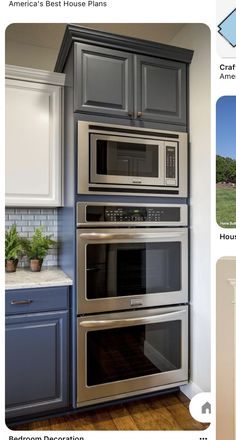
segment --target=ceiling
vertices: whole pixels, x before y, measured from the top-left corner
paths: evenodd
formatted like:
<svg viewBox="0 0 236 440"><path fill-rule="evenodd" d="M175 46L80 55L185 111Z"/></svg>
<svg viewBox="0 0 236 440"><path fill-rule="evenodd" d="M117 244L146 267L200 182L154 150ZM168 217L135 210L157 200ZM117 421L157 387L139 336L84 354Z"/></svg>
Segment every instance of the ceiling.
<svg viewBox="0 0 236 440"><path fill-rule="evenodd" d="M12 24L7 27L5 37L6 35L6 43L13 42L32 45L42 47L54 49L58 49L61 43L66 25L64 24L37 23L18 23L16 24Z"/></svg>

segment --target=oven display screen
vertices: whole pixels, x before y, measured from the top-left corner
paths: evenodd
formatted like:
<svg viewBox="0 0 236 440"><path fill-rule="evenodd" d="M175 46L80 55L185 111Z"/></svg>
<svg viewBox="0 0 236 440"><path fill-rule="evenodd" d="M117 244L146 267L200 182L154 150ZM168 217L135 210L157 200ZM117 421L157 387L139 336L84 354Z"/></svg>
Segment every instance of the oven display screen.
<svg viewBox="0 0 236 440"><path fill-rule="evenodd" d="M89 222L180 222L180 207L167 207L163 206L157 207L153 206L143 207L139 206L135 207L129 206L108 206L92 205L86 207L86 221Z"/></svg>

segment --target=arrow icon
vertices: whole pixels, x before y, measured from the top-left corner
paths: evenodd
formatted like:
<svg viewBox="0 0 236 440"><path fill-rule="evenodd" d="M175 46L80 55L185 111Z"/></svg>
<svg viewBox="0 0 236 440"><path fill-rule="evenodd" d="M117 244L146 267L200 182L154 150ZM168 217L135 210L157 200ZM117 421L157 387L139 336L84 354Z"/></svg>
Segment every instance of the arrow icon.
<svg viewBox="0 0 236 440"><path fill-rule="evenodd" d="M235 47L236 45L236 7L218 26L219 30L218 31L231 45L231 46Z"/></svg>

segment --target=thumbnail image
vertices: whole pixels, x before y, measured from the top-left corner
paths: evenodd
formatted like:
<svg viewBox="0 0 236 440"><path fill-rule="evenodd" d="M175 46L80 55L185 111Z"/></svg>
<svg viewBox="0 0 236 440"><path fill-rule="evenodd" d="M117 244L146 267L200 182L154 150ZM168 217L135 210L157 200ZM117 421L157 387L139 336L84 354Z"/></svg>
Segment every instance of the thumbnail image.
<svg viewBox="0 0 236 440"><path fill-rule="evenodd" d="M236 123L236 96L223 96L217 101L216 116L216 198L216 220L219 226L227 228L232 228L236 227Z"/></svg>

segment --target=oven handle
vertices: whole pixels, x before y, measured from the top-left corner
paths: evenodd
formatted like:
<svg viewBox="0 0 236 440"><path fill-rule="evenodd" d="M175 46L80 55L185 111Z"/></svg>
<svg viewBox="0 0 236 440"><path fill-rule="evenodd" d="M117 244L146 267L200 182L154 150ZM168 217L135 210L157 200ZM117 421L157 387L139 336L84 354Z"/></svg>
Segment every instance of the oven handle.
<svg viewBox="0 0 236 440"><path fill-rule="evenodd" d="M167 318L173 317L186 313L186 310L181 310L152 316L133 318L129 318L105 320L96 320L82 321L80 322L80 326L86 328L112 328L120 326L138 324L150 324L158 322L166 319Z"/></svg>
<svg viewBox="0 0 236 440"><path fill-rule="evenodd" d="M173 233L169 232L159 232L151 233L129 232L125 234L119 233L121 234L111 233L96 233L93 232L89 233L84 233L80 234L80 238L87 240L106 240L121 239L125 239L130 238L128 239L145 238L164 238L166 239L179 237L183 233L177 232Z"/></svg>

